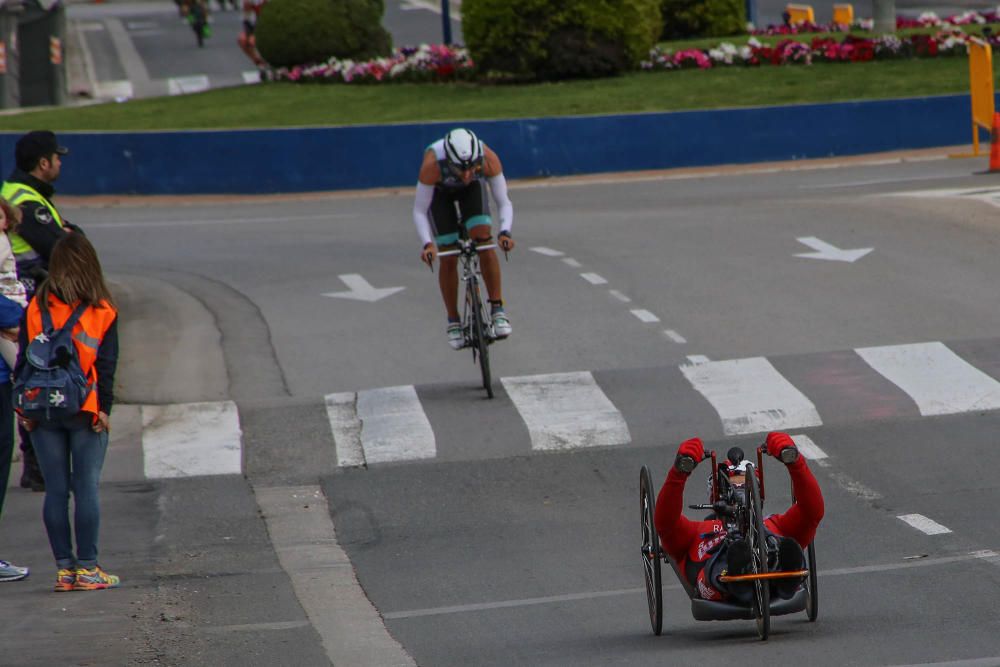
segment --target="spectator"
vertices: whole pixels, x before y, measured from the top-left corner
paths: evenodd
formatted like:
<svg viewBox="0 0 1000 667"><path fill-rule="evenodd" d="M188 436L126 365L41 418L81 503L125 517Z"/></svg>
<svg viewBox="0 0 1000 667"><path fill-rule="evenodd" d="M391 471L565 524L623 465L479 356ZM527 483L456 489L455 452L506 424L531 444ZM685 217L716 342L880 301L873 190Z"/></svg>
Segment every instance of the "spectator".
<svg viewBox="0 0 1000 667"><path fill-rule="evenodd" d="M15 167L0 191L0 196L21 210L21 224L16 232L7 232L15 256L18 277L25 287L27 300L31 298L37 285L45 278L50 254L55 243L71 231L83 233L80 228L64 220L52 201L54 190L53 184L61 173L62 157L69 154L69 150L59 144L54 133L50 131L31 131L20 137L15 146ZM20 486L37 491L44 491L44 482L27 432L19 426L19 431L24 462Z"/></svg>
<svg viewBox="0 0 1000 667"><path fill-rule="evenodd" d="M113 401L113 386L118 354L117 313L93 245L82 234L69 234L58 242L52 250L48 275L29 304L19 336L19 354L14 375L19 376L25 363L25 353L29 343L42 333L41 307L46 307L51 314L53 326L57 328L66 323L77 306L84 303L87 307L73 329L73 340L78 360L89 384L89 393L80 412L64 419L32 421L19 414L19 420L32 434L32 439L46 483L43 517L57 568L55 591L92 590L118 587L119 577L105 572L98 563L99 502L98 485L108 443L109 419ZM75 505L74 522L71 530L68 506L71 491Z"/></svg>
<svg viewBox="0 0 1000 667"><path fill-rule="evenodd" d="M18 330L24 307L24 287L17 281L12 251L5 235L0 233L0 344L0 440L0 515L2 513L10 470L14 444L14 418L10 377L16 355ZM11 582L26 578L30 572L28 568L14 565L7 561L0 559L0 582ZM21 212L0 198L0 229L6 230L15 228Z"/></svg>

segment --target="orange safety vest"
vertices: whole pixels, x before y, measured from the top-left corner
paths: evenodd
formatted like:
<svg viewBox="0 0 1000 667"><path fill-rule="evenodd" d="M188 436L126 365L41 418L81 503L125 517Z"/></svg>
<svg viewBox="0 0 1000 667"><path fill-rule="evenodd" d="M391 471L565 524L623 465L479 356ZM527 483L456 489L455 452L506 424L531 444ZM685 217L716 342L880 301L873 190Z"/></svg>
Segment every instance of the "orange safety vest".
<svg viewBox="0 0 1000 667"><path fill-rule="evenodd" d="M95 364L99 347L107 331L117 316L117 310L103 299L99 307L91 306L86 309L73 329L72 335L80 365L88 380L89 392L81 410L97 415L99 408L96 389L97 375ZM54 327L58 329L67 322L77 304L67 305L51 293L47 304ZM29 304L27 310L27 338L29 342L42 332L41 313L35 296Z"/></svg>

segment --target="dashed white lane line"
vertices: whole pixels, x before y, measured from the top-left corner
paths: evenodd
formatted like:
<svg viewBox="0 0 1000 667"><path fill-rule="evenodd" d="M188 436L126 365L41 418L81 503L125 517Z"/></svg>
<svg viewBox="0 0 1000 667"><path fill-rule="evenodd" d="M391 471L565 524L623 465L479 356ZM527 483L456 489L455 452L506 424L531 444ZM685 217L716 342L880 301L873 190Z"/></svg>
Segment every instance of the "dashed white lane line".
<svg viewBox="0 0 1000 667"><path fill-rule="evenodd" d="M679 368L695 389L707 399L719 415L726 435L738 435L823 425L822 421L813 403L777 371L764 356L691 365L683 365Z"/></svg>
<svg viewBox="0 0 1000 667"><path fill-rule="evenodd" d="M566 264L571 267L576 268L581 268L582 264L577 260L573 258L568 257L561 260Z"/></svg>
<svg viewBox="0 0 1000 667"><path fill-rule="evenodd" d="M612 296L622 302L627 303L631 302L631 298L626 295L620 291L615 289L611 289L607 292Z"/></svg>
<svg viewBox="0 0 1000 667"><path fill-rule="evenodd" d="M710 362L710 360L707 356L703 355L688 355L687 358L688 362L692 365L706 364Z"/></svg>
<svg viewBox="0 0 1000 667"><path fill-rule="evenodd" d="M169 478L242 473L242 435L237 407L232 401L218 402L179 404L141 407L143 429L142 436L143 465L146 478Z"/></svg>
<svg viewBox="0 0 1000 667"><path fill-rule="evenodd" d="M531 247L530 250L534 252L538 253L544 256L555 257L560 257L564 255L563 251L556 250L551 248L538 246L539 247Z"/></svg>
<svg viewBox="0 0 1000 667"><path fill-rule="evenodd" d="M686 339L677 332L671 329L666 329L663 333L670 339L676 343L680 344L684 344L687 342Z"/></svg>
<svg viewBox="0 0 1000 667"><path fill-rule="evenodd" d="M928 535L934 535L952 533L950 529L920 514L909 514L897 516L899 519L920 531Z"/></svg>
<svg viewBox="0 0 1000 667"><path fill-rule="evenodd" d="M527 426L533 450L564 450L585 447L628 444L631 440L627 424L623 416L605 395L589 372L564 373L500 378L504 388Z"/></svg>
<svg viewBox="0 0 1000 667"><path fill-rule="evenodd" d="M579 276L588 282L593 285L598 285L607 284L608 281L603 277L598 274L594 273L581 273Z"/></svg>
<svg viewBox="0 0 1000 667"><path fill-rule="evenodd" d="M940 342L860 348L855 351L874 369L909 395L917 405L922 416L941 415L1000 408L1000 383L971 365Z"/></svg>
<svg viewBox="0 0 1000 667"><path fill-rule="evenodd" d="M630 312L641 321L645 323L654 323L660 321L657 316L648 310L644 309L632 309Z"/></svg>

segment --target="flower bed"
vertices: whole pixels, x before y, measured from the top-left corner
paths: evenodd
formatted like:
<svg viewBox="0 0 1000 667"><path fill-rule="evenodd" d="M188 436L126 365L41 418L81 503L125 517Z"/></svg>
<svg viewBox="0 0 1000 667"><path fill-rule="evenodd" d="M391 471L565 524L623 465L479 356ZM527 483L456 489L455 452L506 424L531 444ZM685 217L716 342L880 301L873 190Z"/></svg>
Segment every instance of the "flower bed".
<svg viewBox="0 0 1000 667"><path fill-rule="evenodd" d="M274 79L297 82L353 83L374 83L386 81L417 82L471 80L475 72L474 64L465 48L445 45L425 45L417 47L408 47L396 49L391 57L361 62L331 58L324 63L286 68L280 68L274 71Z"/></svg>
<svg viewBox="0 0 1000 667"><path fill-rule="evenodd" d="M852 26L804 24L777 26L751 31L752 35L783 36L845 32L844 38L814 37L809 43L787 38L768 47L752 36L745 47L724 43L709 49L684 49L677 51L656 47L640 66L642 70L707 69L712 67L805 64L817 62L861 62L875 60L965 55L969 36L959 26L973 24L1000 23L999 12L976 13L971 11L942 20L932 12L923 13L916 19L897 18L897 29L937 27L941 29L933 35L920 34L900 37L888 34L873 38L854 36L849 31L852 27L871 31L872 20L860 20ZM324 63L276 69L273 78L280 81L334 83L422 82L444 82L476 79L476 67L464 46L426 45L396 49L391 57L361 62L332 58ZM995 49L1000 47L1000 36L987 29L983 36Z"/></svg>

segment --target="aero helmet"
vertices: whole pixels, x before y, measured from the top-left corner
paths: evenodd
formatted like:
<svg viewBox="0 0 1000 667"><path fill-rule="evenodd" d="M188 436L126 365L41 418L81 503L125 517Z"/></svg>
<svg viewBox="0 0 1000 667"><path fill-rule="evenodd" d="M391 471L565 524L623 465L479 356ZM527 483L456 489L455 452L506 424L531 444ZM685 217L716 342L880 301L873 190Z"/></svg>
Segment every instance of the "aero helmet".
<svg viewBox="0 0 1000 667"><path fill-rule="evenodd" d="M453 169L462 172L476 167L483 160L483 151L481 142L474 133L463 128L458 128L449 132L444 138L444 149L447 160Z"/></svg>

